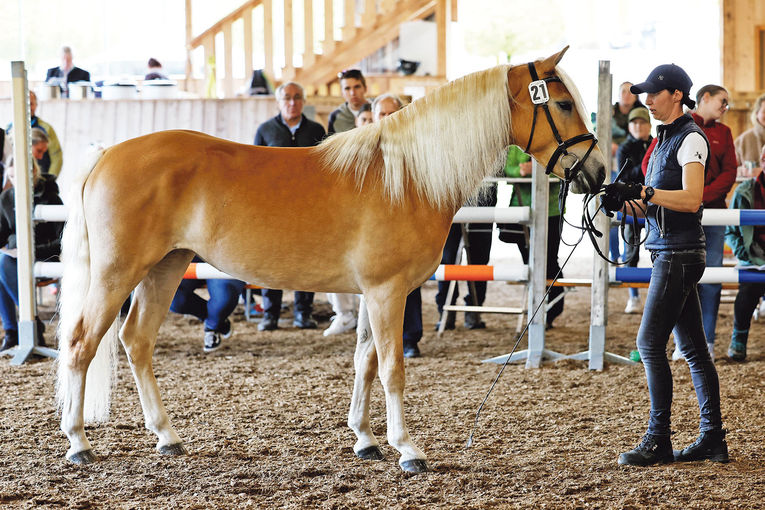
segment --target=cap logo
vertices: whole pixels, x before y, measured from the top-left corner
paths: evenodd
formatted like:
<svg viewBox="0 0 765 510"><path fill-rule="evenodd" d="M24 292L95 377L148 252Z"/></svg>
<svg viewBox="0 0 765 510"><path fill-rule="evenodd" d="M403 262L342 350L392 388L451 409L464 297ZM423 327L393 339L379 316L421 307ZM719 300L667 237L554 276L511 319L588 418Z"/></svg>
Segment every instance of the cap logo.
<svg viewBox="0 0 765 510"><path fill-rule="evenodd" d="M663 75L659 75L658 78L658 80L663 81L664 77Z"/></svg>

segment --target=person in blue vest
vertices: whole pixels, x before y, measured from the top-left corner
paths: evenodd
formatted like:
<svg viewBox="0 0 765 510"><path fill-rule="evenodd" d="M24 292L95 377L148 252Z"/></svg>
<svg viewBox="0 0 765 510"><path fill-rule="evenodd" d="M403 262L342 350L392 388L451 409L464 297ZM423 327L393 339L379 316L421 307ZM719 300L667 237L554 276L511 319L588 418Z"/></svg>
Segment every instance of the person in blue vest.
<svg viewBox="0 0 765 510"><path fill-rule="evenodd" d="M650 400L650 409L647 432L633 450L620 454L618 465L646 466L677 461L728 461L728 448L721 419L719 379L706 343L697 284L705 269L705 238L701 223L705 170L710 152L708 142L703 132L690 115L683 113L683 105L693 109L696 102L689 97L692 81L683 69L673 63L656 67L644 82L630 87L633 94L647 93L645 103L654 118L662 123L657 130L657 143L648 163L645 184L618 182L606 186L602 200L603 208L612 211L626 211L624 202L642 200L646 207L647 238L645 246L651 253L653 267L642 319L637 337L637 345L645 370ZM678 346L688 363L700 410L700 435L696 441L683 450L673 450L670 438L673 383L667 352L670 333L675 329L682 333Z"/></svg>
<svg viewBox="0 0 765 510"><path fill-rule="evenodd" d="M299 83L288 82L279 86L275 92L279 108L279 114L259 126L254 139L254 145L277 147L308 147L317 145L326 135L323 126L307 118L303 113L305 101L304 89ZM264 315L258 326L258 331L271 331L277 329L280 314L283 291L275 289L262 289ZM301 329L317 329L317 323L312 317L314 292L294 291L294 326Z"/></svg>

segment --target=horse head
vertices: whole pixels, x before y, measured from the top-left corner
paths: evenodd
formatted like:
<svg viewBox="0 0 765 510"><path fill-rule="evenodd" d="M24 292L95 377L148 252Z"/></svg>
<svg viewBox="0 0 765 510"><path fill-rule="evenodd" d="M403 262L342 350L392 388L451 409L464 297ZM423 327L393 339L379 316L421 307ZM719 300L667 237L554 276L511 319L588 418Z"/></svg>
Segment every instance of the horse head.
<svg viewBox="0 0 765 510"><path fill-rule="evenodd" d="M594 136L588 128L587 114L578 91L572 81L557 65L569 46L545 59L510 68L508 75L508 87L512 96L511 105L513 124L513 142L547 167L547 173L552 173L573 183L571 189L576 193L596 193L605 178L605 161Z"/></svg>

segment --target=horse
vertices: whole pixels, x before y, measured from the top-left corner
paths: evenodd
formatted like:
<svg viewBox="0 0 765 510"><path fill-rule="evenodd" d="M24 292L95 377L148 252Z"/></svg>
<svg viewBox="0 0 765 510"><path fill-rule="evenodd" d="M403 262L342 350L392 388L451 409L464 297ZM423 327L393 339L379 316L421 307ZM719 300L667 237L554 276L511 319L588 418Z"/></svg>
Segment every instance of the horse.
<svg viewBox="0 0 765 510"><path fill-rule="evenodd" d="M508 145L526 143L526 151L558 175L570 179L573 192L596 192L604 178L604 159L586 125L587 116L575 86L558 65L566 49L522 67L505 65L472 74L447 84L379 122L333 136L312 148L271 148L239 144L191 131L164 131L128 140L97 153L76 178L68 204L70 210L63 236L63 269L58 336L57 399L61 414L61 428L70 442L65 458L82 465L97 461L83 426L85 422L107 421L118 337L123 346L136 383L147 428L159 438L155 449L168 456L187 453L165 410L151 365L157 334L178 285L194 254L234 277L265 287L362 294L354 359L355 377L347 424L356 435L354 453L365 460L383 458L369 419L370 388L378 373L386 398L388 442L400 453L399 464L407 472L428 471L426 455L413 443L405 423L402 324L406 296L431 276L438 265L452 219L459 207L476 193L483 179L502 168ZM539 121L529 86L543 82L549 97L544 107L547 123ZM118 325L120 308L132 291L133 300L123 326Z"/></svg>

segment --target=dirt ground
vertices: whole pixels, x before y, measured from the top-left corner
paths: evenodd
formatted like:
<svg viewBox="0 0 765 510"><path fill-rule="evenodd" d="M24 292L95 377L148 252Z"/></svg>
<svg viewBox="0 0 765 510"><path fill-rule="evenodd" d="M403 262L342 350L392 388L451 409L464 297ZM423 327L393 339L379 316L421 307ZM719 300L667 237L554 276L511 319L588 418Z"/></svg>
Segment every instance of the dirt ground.
<svg viewBox="0 0 765 510"><path fill-rule="evenodd" d="M324 338L320 331L300 331L288 326L271 333L257 333L256 324L245 322L240 307L235 316L235 335L215 354L202 353L202 326L188 318L170 314L159 332L154 368L171 419L190 453L185 457L163 457L154 450L156 439L144 426L136 389L123 352L109 422L86 430L100 461L85 467L71 465L63 457L68 446L54 404L54 362L40 359L16 368L0 358L3 397L0 401L0 504L4 508L523 508L765 508L765 451L763 323L754 324L747 363L735 364L724 358L732 322L732 304L721 304L717 353L725 425L729 430L731 464L702 463L644 468L619 468L616 456L637 444L645 428L649 403L642 366L608 364L603 372L587 371L585 362L561 361L533 371L516 364L507 368L481 414L472 448L465 448L478 407L500 367L480 360L508 352L513 343L516 317L486 316L487 330L467 331L461 326L438 339L435 333L434 283L427 283L423 293L425 328L421 359L406 360L408 425L415 441L428 455L433 472L412 476L400 471L397 452L383 443L384 461L362 461L353 455L354 436L345 424L352 386L353 334ZM569 354L586 350L589 324L589 289L582 288L567 296L566 309L547 336L547 348ZM692 441L697 434L698 410L686 363L672 363L675 382L673 442L676 448ZM622 314L627 290L611 290L607 351L626 356L633 347L640 316ZM520 301L520 287L492 282L486 305L512 305ZM384 397L378 381L373 391L372 426L382 443L385 439ZM325 328L329 305L319 301L317 311ZM51 317L53 308L43 307L43 317Z"/></svg>

